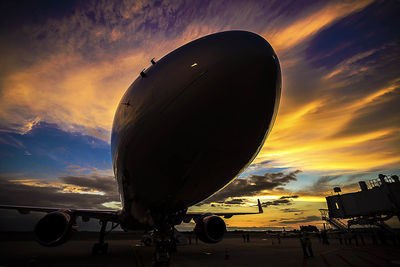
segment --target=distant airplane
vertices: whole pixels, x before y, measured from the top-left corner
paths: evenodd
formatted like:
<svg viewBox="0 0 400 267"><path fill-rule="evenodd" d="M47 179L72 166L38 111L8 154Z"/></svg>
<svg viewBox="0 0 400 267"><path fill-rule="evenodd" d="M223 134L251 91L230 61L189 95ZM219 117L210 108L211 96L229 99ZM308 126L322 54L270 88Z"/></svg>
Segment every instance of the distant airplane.
<svg viewBox="0 0 400 267"><path fill-rule="evenodd" d="M21 206L0 206L4 209L15 209L23 213L35 211L48 213L37 223L35 230L37 242L45 246L57 246L67 241L76 226L76 217L81 216L84 222L92 218L101 220L100 241L93 246L93 254L107 252L108 244L104 242L107 222L113 222L112 229L119 224L124 231L142 229L153 230L153 238L156 245L156 262L168 262L170 253L174 247L173 234L175 225L194 220L196 224L194 230L200 240L209 243L220 242L226 231L225 221L219 216L229 218L233 216L253 213L197 213L187 212L188 207L200 202L224 187L251 163L261 148L274 122L278 109L281 91L281 74L278 58L269 43L259 35L245 31L227 31L206 36L193 41L173 51L158 61L152 60L151 66L143 71L124 94L117 109L113 124L111 142L113 167L119 190L123 209L114 211L49 208ZM264 212L258 200L258 213Z"/></svg>

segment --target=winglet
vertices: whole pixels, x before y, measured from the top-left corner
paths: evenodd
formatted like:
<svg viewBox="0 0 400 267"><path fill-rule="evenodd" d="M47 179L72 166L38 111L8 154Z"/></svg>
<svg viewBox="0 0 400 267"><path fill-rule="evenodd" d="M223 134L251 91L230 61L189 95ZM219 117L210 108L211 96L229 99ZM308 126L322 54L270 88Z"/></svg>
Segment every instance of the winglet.
<svg viewBox="0 0 400 267"><path fill-rule="evenodd" d="M262 205L261 204L259 199L258 198L258 203L259 213L263 213Z"/></svg>

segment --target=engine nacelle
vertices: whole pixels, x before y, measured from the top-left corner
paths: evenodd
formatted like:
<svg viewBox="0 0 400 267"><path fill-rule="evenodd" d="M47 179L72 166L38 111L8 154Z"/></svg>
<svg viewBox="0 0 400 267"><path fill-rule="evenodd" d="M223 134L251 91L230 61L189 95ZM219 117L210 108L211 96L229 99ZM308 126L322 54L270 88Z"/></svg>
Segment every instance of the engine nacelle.
<svg viewBox="0 0 400 267"><path fill-rule="evenodd" d="M70 238L75 227L75 221L68 212L56 211L57 212L52 212L46 215L41 219L38 222L35 227L36 241L40 244L44 246L54 247L62 244L66 242Z"/></svg>
<svg viewBox="0 0 400 267"><path fill-rule="evenodd" d="M216 243L222 240L226 231L226 225L223 219L218 216L214 215L207 215L203 217L202 217L196 221L196 225L194 229L194 231L198 236L200 240L206 243Z"/></svg>

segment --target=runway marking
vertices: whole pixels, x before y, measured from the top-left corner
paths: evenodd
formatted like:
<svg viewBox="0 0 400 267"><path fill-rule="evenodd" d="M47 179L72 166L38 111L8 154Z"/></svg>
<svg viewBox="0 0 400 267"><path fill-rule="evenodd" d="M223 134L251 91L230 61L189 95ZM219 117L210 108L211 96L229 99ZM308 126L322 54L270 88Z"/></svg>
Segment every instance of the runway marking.
<svg viewBox="0 0 400 267"><path fill-rule="evenodd" d="M321 257L323 261L327 267L332 267L332 266L328 261L324 255L335 251L340 250L340 248L333 248L335 249L330 249L320 252L319 254Z"/></svg>
<svg viewBox="0 0 400 267"><path fill-rule="evenodd" d="M304 258L303 261L303 265L301 266L306 267L307 265L307 258Z"/></svg>
<svg viewBox="0 0 400 267"><path fill-rule="evenodd" d="M346 263L350 266L354 267L357 266L353 264L344 257L342 255L338 254L335 254L340 258Z"/></svg>
<svg viewBox="0 0 400 267"><path fill-rule="evenodd" d="M335 249L331 249L320 252L320 256L322 254L326 254L342 249L340 248L333 248Z"/></svg>
<svg viewBox="0 0 400 267"><path fill-rule="evenodd" d="M374 262L359 255L356 256L363 261L368 263L372 265L373 266L380 267L380 265L379 265Z"/></svg>
<svg viewBox="0 0 400 267"><path fill-rule="evenodd" d="M359 250L372 255L377 258L381 259L389 263L391 262L388 258L378 255L368 250L363 249L359 249Z"/></svg>
<svg viewBox="0 0 400 267"><path fill-rule="evenodd" d="M333 266L329 263L324 255L325 254L320 253L320 255L323 261L327 267L331 267Z"/></svg>
<svg viewBox="0 0 400 267"><path fill-rule="evenodd" d="M132 245L131 247L132 247L135 258L136 264L137 267L143 267L143 262L141 257L138 252L136 248Z"/></svg>

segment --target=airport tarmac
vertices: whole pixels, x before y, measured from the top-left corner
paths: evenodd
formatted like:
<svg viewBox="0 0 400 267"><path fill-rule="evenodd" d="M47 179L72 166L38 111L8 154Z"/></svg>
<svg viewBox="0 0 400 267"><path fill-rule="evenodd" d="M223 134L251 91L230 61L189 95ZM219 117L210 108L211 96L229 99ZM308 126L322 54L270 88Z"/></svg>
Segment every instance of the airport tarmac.
<svg viewBox="0 0 400 267"><path fill-rule="evenodd" d="M251 234L249 243L244 243L241 234L228 234L224 240L217 244L205 244L199 241L197 245L192 238L192 244L178 247L178 252L172 256L171 266L282 266L400 266L400 246L374 246L368 243L364 245L340 245L338 240L330 240L330 245L323 245L316 239L312 239L314 258L303 259L299 238L281 238L281 243L275 238L267 238L265 234ZM72 240L61 246L52 248L43 247L33 241L0 241L0 266L50 266L54 267L69 266L132 266L143 267L152 266L153 247L142 247L138 238L131 240L112 240L106 240L109 244L109 250L107 255L91 256L91 248L95 240Z"/></svg>

